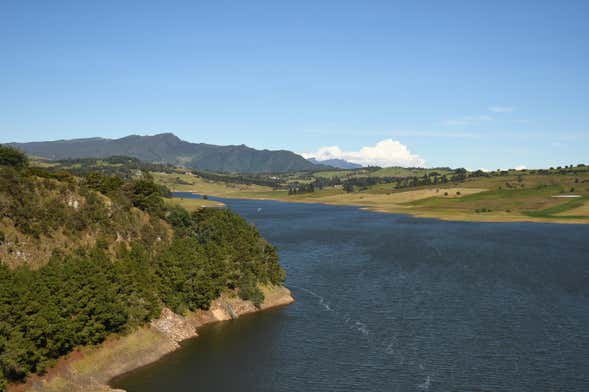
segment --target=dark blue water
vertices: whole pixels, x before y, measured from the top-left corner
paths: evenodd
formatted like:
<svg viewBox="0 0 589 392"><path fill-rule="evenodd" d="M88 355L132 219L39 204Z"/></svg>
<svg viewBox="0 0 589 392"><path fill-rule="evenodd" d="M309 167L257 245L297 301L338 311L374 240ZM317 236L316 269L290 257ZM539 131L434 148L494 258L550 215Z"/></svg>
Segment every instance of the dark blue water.
<svg viewBox="0 0 589 392"><path fill-rule="evenodd" d="M298 302L290 306L203 328L199 338L186 342L181 349L158 362L117 379L114 386L133 392L143 391L393 391L589 391L589 226L519 223L476 223L448 222L369 212L350 207L282 203L270 201L222 200L257 226L267 240L278 246L282 263L288 274L287 286L291 288Z"/></svg>

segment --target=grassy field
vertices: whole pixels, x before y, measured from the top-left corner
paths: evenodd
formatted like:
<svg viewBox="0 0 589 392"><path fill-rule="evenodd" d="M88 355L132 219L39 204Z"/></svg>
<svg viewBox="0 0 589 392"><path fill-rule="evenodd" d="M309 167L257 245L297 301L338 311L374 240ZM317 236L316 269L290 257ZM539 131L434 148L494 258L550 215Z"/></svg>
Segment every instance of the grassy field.
<svg viewBox="0 0 589 392"><path fill-rule="evenodd" d="M566 223L589 223L589 172L582 171L571 174L553 174L543 175L530 172L509 171L502 174L485 177L473 177L455 184L431 185L396 190L393 183L378 184L359 191L346 192L340 187L329 187L310 193L289 195L287 190L274 190L269 187L225 183L208 181L198 177L180 173L154 173L155 179L176 191L189 191L201 194L232 198L271 199L290 202L319 203L339 205L353 205L376 211L396 213L405 213L421 217L429 217L447 220L474 221L524 221ZM581 196L573 199L555 197L572 193ZM321 172L327 175L342 172L335 172Z"/></svg>
<svg viewBox="0 0 589 392"><path fill-rule="evenodd" d="M221 197L248 198L261 193L273 191L271 187L267 187L255 185L248 185L209 181L197 176L179 172L175 173L153 173L155 181L168 187L172 190L178 192L191 192L205 195L209 195Z"/></svg>
<svg viewBox="0 0 589 392"><path fill-rule="evenodd" d="M439 173L441 175L450 173L450 170L433 168L435 169L412 168L392 167L388 168L367 169L338 170L314 172L312 176L322 178L345 177L357 177L372 176L375 177L400 177L421 176L435 172Z"/></svg>
<svg viewBox="0 0 589 392"><path fill-rule="evenodd" d="M575 202L575 206L568 205L569 209L561 212L557 212L553 214L555 215L560 216L582 216L586 217L589 216L589 201L586 197L579 206Z"/></svg>

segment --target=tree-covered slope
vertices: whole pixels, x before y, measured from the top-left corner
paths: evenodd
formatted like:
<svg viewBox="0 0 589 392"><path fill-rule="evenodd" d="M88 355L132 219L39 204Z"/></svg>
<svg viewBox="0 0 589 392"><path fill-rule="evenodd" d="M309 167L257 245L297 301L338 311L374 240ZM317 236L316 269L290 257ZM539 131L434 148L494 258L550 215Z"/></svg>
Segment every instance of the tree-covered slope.
<svg viewBox="0 0 589 392"><path fill-rule="evenodd" d="M162 198L168 193L166 189L153 183L149 175L128 180L95 172L81 177L29 167L26 158L10 148L0 147L0 391L10 382L22 381L28 374L42 372L57 359L79 346L101 343L111 333L124 333L146 323L158 315L164 306L180 313L190 310L204 309L225 290L234 290L243 298L259 303L264 299L259 284L282 284L286 275L279 265L277 251L262 238L254 227L227 209L203 209L191 213L179 207L167 207Z"/></svg>
<svg viewBox="0 0 589 392"><path fill-rule="evenodd" d="M306 160L302 157L292 152L284 150L273 151L267 150L257 150L244 145L222 146L200 143L192 143L184 141L169 132L151 136L143 136L133 135L117 139L93 138L24 143L14 143L10 144L30 155L55 160L85 158L102 158L114 156L130 156L149 162L166 163L186 166L190 168L222 172L263 173L316 170L322 167Z"/></svg>

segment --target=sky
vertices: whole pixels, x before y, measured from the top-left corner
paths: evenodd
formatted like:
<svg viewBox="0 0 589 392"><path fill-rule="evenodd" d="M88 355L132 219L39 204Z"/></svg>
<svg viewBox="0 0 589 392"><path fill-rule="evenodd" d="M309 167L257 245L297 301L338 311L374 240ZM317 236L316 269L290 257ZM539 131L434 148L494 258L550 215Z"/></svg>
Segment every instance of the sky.
<svg viewBox="0 0 589 392"><path fill-rule="evenodd" d="M186 141L219 144L246 144L255 148L286 149L321 158L343 158L365 164L496 169L519 167L536 168L589 162L589 1L498 0L326 1L319 0L275 1L38 1L4 0L0 2L0 143L92 137L120 138L127 135L172 132Z"/></svg>

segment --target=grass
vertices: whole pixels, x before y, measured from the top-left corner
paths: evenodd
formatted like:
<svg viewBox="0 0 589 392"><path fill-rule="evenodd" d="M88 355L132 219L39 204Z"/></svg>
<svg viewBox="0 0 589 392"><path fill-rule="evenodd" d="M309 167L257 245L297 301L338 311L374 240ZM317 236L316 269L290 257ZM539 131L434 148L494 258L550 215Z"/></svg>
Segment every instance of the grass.
<svg viewBox="0 0 589 392"><path fill-rule="evenodd" d="M165 199L166 204L171 205L176 205L184 208L189 211L194 211L203 208L220 207L224 207L225 205L224 203L217 201L209 200L205 199L185 198L173 198L171 199Z"/></svg>
<svg viewBox="0 0 589 392"><path fill-rule="evenodd" d="M586 213L587 208L585 207L589 206L589 197L581 197L576 199L575 199L540 210L534 211L526 211L524 212L527 216L556 219L585 219L589 218L589 214ZM573 215L569 215L572 211L574 209ZM575 213L580 213L580 215L576 215Z"/></svg>
<svg viewBox="0 0 589 392"><path fill-rule="evenodd" d="M361 191L347 193L340 188L332 187L317 190L311 193L289 195L287 191L252 185L244 185L207 181L201 178L180 173L155 173L153 177L176 191L188 191L215 196L232 198L269 199L290 202L317 203L340 205L354 205L381 212L405 213L421 217L429 217L450 220L473 221L526 221L572 223L589 223L589 172L576 172L572 174L560 174L554 173L543 175L527 172L512 172L486 177L472 177L458 184L433 185L402 189L395 189L394 183L378 184ZM421 170L421 176L425 169L410 169L388 168L374 171L365 169L316 172L314 176L348 175L352 176L373 175L379 171L384 177L410 173L414 170ZM583 196L577 199L571 200L552 197L564 193L574 193ZM287 183L296 177L296 173L282 176ZM427 169L443 174L443 170Z"/></svg>
<svg viewBox="0 0 589 392"><path fill-rule="evenodd" d="M389 167L391 168L371 169L365 169L367 168L348 170L331 170L315 172L313 174L314 177L323 178L330 178L337 177L346 178L371 176L372 177L410 177L414 176L421 177L425 174L429 174L433 172L436 172L441 175L448 174L452 171L445 169L440 169L432 168L434 169L415 168Z"/></svg>
<svg viewBox="0 0 589 392"><path fill-rule="evenodd" d="M206 195L212 195L220 197L243 197L245 198L254 194L273 191L271 187L255 185L236 184L221 182L217 182L206 180L198 176L179 172L173 173L152 173L156 182L165 185L173 191L180 192L191 192Z"/></svg>
<svg viewBox="0 0 589 392"><path fill-rule="evenodd" d="M389 168L383 168L376 171L371 174L372 176L381 177L410 177L414 176L421 177L425 174L429 174L435 172L441 175L448 174L452 171L445 169L440 169L432 168L434 169L414 168L391 167Z"/></svg>
<svg viewBox="0 0 589 392"><path fill-rule="evenodd" d="M408 204L422 212L449 218L459 215L463 216L471 212L479 216L481 220L513 220L517 218L521 220L531 220L527 218L534 220L559 221L569 221L573 220L583 223L589 216L577 215L572 216L554 215L582 206L587 199L586 197L568 201L552 197L560 193L561 187L553 185L551 186L540 186L533 188L507 189L491 190L466 196L458 199L450 199L430 198L413 201Z"/></svg>
<svg viewBox="0 0 589 392"><path fill-rule="evenodd" d="M319 178L324 178L345 177L351 176L353 175L361 172L363 173L367 171L360 169L358 170L331 170L316 172L313 173L313 176Z"/></svg>
<svg viewBox="0 0 589 392"><path fill-rule="evenodd" d="M162 345L166 347L164 350L168 351L169 342L158 333L148 327L142 327L125 336L115 336L101 345L85 348L85 354L82 359L73 363L72 368L77 375L95 375L103 372L110 373L119 367L128 366L126 363L132 358L136 356L154 351L153 348ZM114 358L118 358L121 362L121 364L113 363ZM108 381L109 377L103 381Z"/></svg>
<svg viewBox="0 0 589 392"><path fill-rule="evenodd" d="M585 199L585 200L583 204L577 207L573 207L562 212L558 212L553 215L580 216L588 217L589 215L589 200Z"/></svg>

